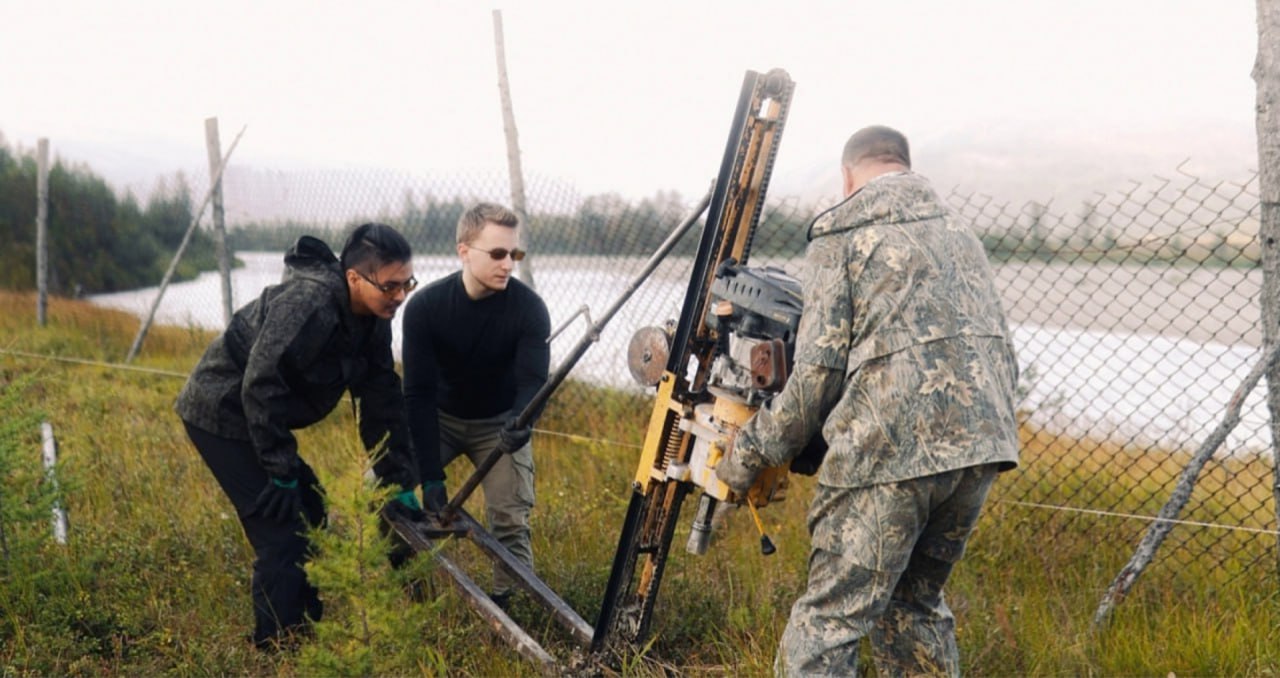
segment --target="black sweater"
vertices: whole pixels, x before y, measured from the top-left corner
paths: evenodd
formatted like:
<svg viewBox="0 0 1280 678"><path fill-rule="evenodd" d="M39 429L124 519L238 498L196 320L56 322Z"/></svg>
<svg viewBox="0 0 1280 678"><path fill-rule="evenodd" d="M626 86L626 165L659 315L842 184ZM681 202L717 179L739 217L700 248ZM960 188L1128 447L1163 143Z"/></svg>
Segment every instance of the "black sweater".
<svg viewBox="0 0 1280 678"><path fill-rule="evenodd" d="M549 347L550 320L547 308L537 293L514 277L506 289L479 300L471 300L466 293L459 271L436 281L414 294L406 304L403 325L403 357L404 385L410 433L417 453L422 481L443 480L437 410L459 418L476 419L493 417L508 411L521 412L547 380L550 360Z"/></svg>

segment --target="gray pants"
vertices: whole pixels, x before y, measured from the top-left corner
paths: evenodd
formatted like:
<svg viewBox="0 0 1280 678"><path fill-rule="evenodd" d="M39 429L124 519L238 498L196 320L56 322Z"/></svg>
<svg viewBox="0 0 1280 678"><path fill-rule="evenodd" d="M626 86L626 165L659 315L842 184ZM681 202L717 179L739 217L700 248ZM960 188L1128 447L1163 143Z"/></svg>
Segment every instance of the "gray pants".
<svg viewBox="0 0 1280 678"><path fill-rule="evenodd" d="M996 465L983 465L905 481L858 488L839 488L819 485L809 513L809 528L812 542L807 589L794 604L780 644L774 671L785 676L856 676L860 639L869 636L878 676L960 675L953 617L941 591L955 563L960 559L996 474Z"/></svg>
<svg viewBox="0 0 1280 678"><path fill-rule="evenodd" d="M533 569L529 519L534 503L534 468L531 444L500 459L482 481L487 529L519 560ZM465 454L475 466L481 464L498 444L500 431L512 415L508 413L493 418L465 420L439 412L441 464L447 467L456 457ZM515 583L502 567L494 565L492 594L506 594Z"/></svg>

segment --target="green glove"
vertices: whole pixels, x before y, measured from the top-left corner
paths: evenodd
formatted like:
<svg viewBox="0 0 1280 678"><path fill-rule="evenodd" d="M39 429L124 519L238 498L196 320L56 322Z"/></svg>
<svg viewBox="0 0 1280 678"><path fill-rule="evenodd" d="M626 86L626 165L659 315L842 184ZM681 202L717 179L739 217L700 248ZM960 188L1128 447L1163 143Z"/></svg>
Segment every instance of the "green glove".
<svg viewBox="0 0 1280 678"><path fill-rule="evenodd" d="M421 505L414 490L408 489L400 492L395 495L395 499L404 506L409 509L415 511L421 511Z"/></svg>
<svg viewBox="0 0 1280 678"><path fill-rule="evenodd" d="M424 481L423 488L423 496L426 509L434 513L438 513L447 505L448 501L447 493L444 483L438 480Z"/></svg>
<svg viewBox="0 0 1280 678"><path fill-rule="evenodd" d="M403 489L394 494L384 507L384 511L389 517L398 516L406 518L412 522L420 522L426 519L414 489Z"/></svg>

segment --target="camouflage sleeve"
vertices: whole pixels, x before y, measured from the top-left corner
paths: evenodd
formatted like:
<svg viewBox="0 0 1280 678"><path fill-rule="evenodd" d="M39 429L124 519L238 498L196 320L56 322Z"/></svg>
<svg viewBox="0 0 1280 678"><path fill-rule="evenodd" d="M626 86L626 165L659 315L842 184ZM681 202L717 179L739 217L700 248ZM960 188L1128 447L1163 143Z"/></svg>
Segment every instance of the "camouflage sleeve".
<svg viewBox="0 0 1280 678"><path fill-rule="evenodd" d="M841 241L832 237L821 237L811 243L805 257L802 282L804 306L797 333L794 367L781 392L762 408L743 426L735 442L733 456L738 464L754 470L787 463L799 453L810 439L819 432L827 415L840 398L849 350L853 308Z"/></svg>
<svg viewBox="0 0 1280 678"><path fill-rule="evenodd" d="M852 265L846 260L844 242L838 237L819 237L810 244L805 257L802 282L804 304L796 339L795 362L830 368L843 372L847 366L851 346L855 308L850 279Z"/></svg>
<svg viewBox="0 0 1280 678"><path fill-rule="evenodd" d="M384 452L374 462L374 471L383 482L411 489L418 484L416 466L409 440L400 376L396 373L391 347L391 330L389 321L380 320L369 343L368 370L363 380L351 387L352 395L358 399L360 408L359 427L362 441L366 448L372 450L386 437Z"/></svg>
<svg viewBox="0 0 1280 678"><path fill-rule="evenodd" d="M789 463L821 429L827 415L839 398L843 383L843 371L799 362L781 392L754 415L741 429L734 444L733 455L737 463L753 471Z"/></svg>

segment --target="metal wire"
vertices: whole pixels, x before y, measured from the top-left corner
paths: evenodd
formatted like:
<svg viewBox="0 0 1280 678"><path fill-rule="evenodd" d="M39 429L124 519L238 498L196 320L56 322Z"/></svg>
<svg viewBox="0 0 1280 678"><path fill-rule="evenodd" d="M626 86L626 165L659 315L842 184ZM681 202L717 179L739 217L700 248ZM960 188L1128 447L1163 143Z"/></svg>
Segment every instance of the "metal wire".
<svg viewBox="0 0 1280 678"><path fill-rule="evenodd" d="M1150 520L1168 496L1187 457L1213 429L1234 387L1258 355L1262 344L1258 177L1253 171L1226 178L1199 178L1184 162L1167 176L1150 177L1080 198L1013 203L956 187L942 198L982 239L994 266L1019 358L1018 404L1025 440L1020 470L1000 477L992 499L1062 513ZM462 211L479 200L503 202L509 197L508 176L498 172L425 175L367 170L285 172L230 168L223 181L231 247L242 253L281 250L301 233L320 235L336 247L351 224L379 220L401 229L420 256L414 271L425 282L456 270L455 224ZM538 266L537 288L551 310L553 326L564 327L582 306L605 307L693 202L671 191L631 200L614 193L584 195L568 183L534 175L526 181L528 250ZM549 403L544 422L563 412L585 421L604 421L623 412L644 416L652 406L652 394L630 382L625 361L627 340L638 328L661 324L678 313L689 275L689 258L697 239L690 237L635 295L570 375L590 389L568 384ZM1262 393L1252 394L1240 424L1204 470L1181 523L1188 529L1241 531L1258 535L1250 549L1274 549L1273 531L1255 526L1276 524L1269 418ZM794 274L801 271L809 220L823 206L792 197L770 197L752 244L752 265L776 265ZM164 303L178 309L167 322L184 324L203 307L221 323L220 297L182 299L198 289L184 284L171 289ZM1246 558L1196 538L1165 546L1161 557L1173 560ZM631 448L637 445L593 438L589 431L541 431L585 443ZM173 376L173 372L62 357L39 357ZM1133 537L1123 530L1096 539ZM552 344L553 365L565 347ZM265 273L249 287L271 282ZM247 288L240 304L258 292Z"/></svg>

